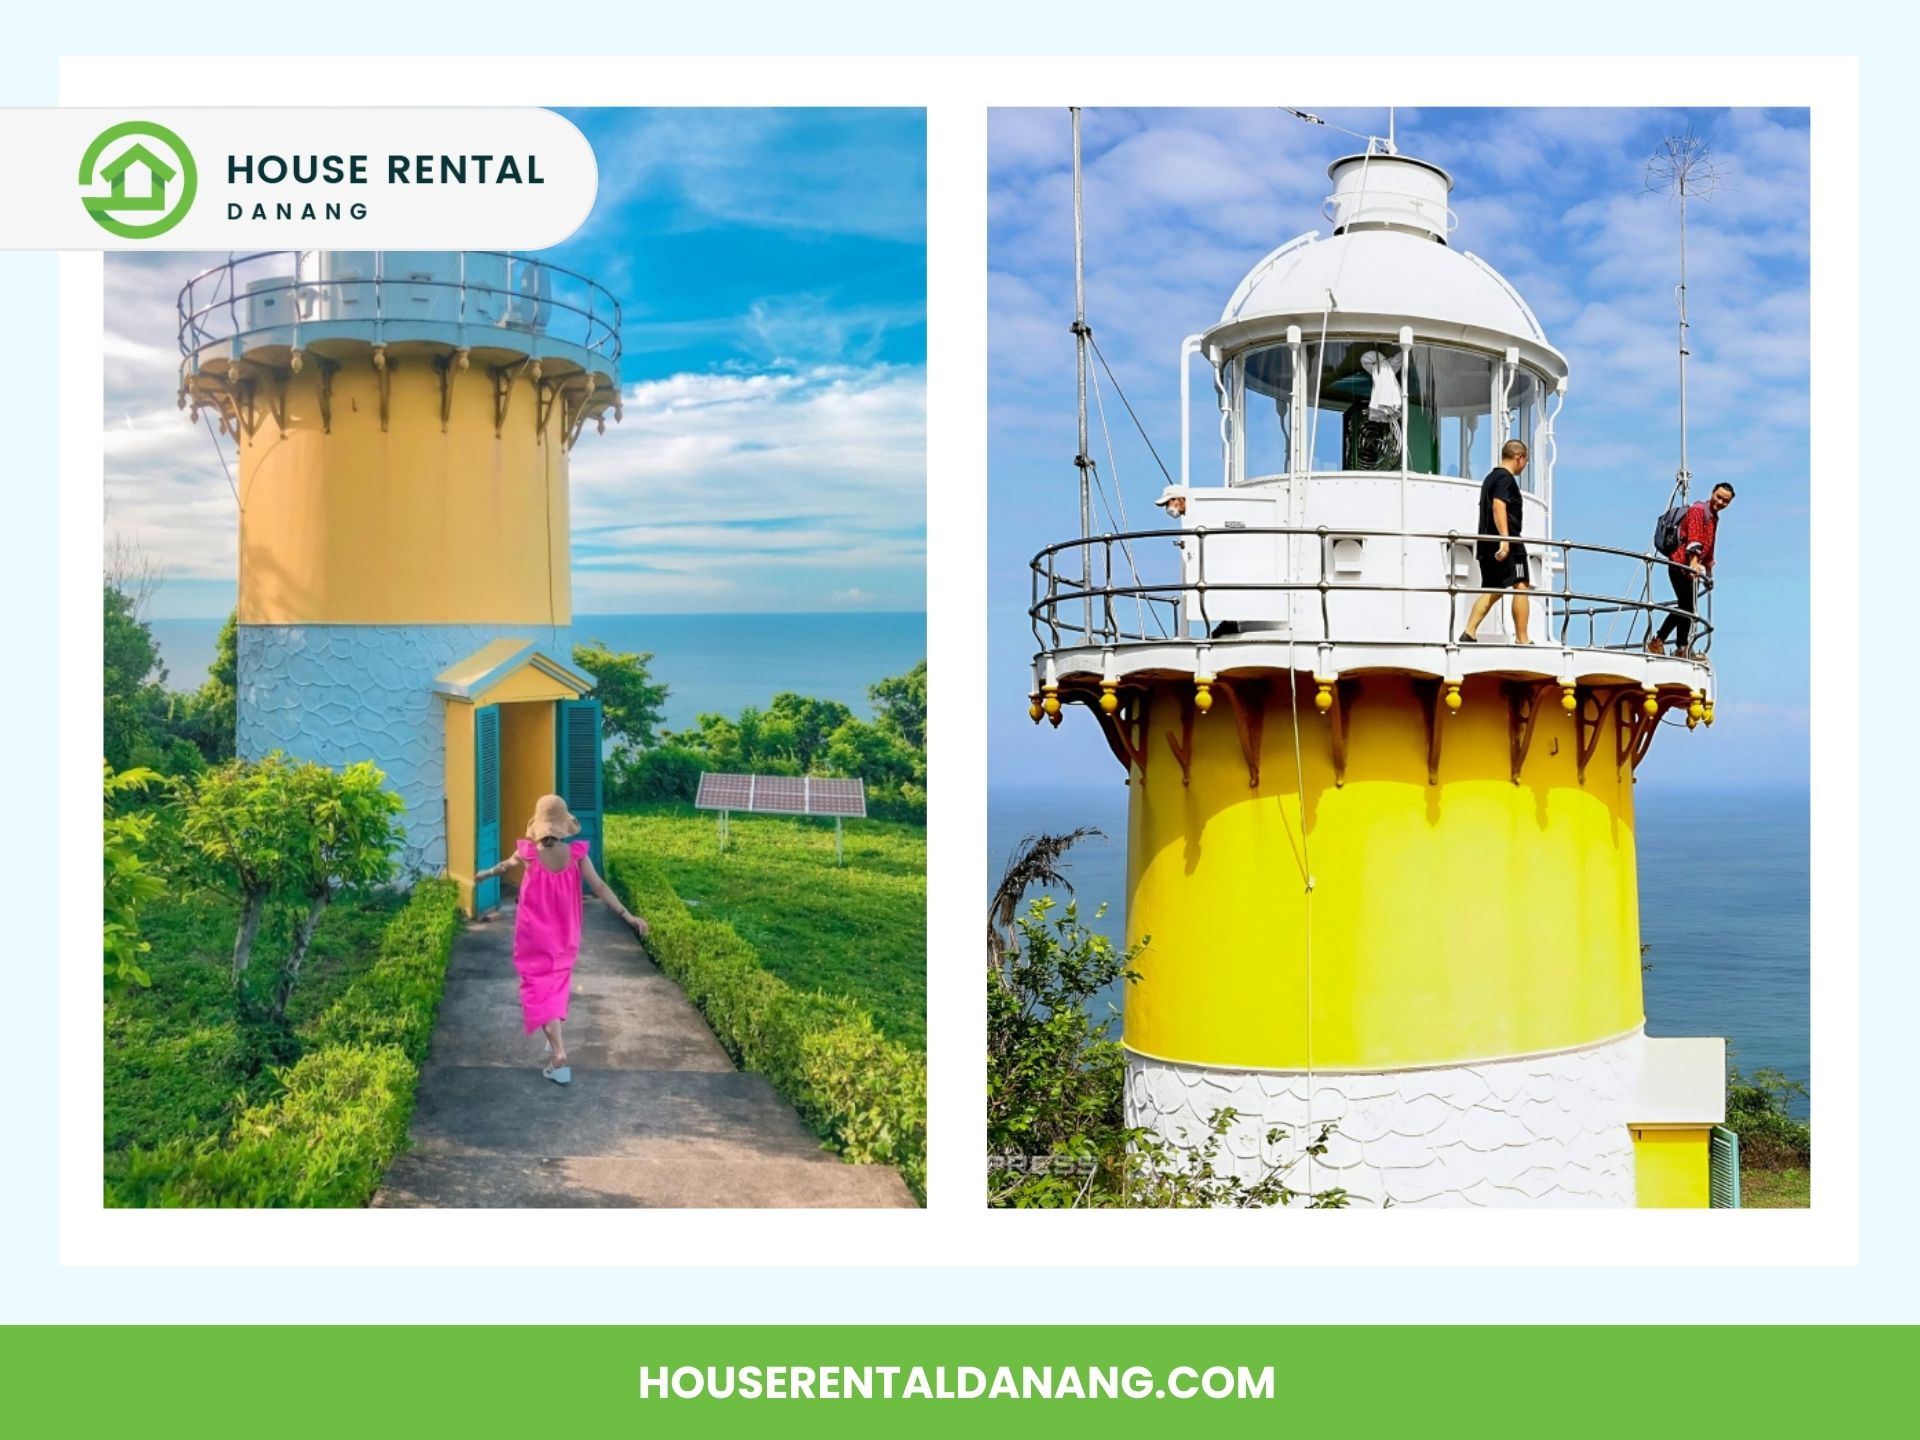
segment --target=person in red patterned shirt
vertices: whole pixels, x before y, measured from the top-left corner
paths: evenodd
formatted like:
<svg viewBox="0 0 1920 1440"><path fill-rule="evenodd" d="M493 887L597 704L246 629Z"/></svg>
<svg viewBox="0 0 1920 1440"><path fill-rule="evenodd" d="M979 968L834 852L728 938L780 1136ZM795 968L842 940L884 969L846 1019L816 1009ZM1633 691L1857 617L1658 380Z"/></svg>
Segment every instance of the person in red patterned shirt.
<svg viewBox="0 0 1920 1440"><path fill-rule="evenodd" d="M1649 638L1645 647L1652 654L1666 654L1665 640L1671 635L1677 642L1677 653L1684 658L1693 658L1690 644L1698 580L1710 577L1714 563L1714 552L1719 514L1734 500L1734 487L1723 482L1715 487L1707 501L1694 503L1687 511L1679 527L1680 542L1669 556L1669 577L1675 596L1677 610L1668 613L1657 634Z"/></svg>

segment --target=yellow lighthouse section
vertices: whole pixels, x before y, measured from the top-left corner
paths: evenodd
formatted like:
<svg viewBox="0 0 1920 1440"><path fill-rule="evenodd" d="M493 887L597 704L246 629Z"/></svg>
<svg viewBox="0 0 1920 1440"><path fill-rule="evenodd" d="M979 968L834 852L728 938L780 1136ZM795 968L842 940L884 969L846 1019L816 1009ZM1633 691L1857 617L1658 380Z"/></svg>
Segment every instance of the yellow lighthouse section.
<svg viewBox="0 0 1920 1440"><path fill-rule="evenodd" d="M1555 703L1542 704L1517 771L1509 703L1495 680L1468 680L1455 713L1411 676L1379 674L1346 682L1339 716L1316 713L1310 677L1298 679L1299 754L1286 677L1236 687L1233 703L1195 712L1192 682L1162 682L1148 698L1149 764L1131 774L1128 941L1144 945L1125 1007L1125 1044L1134 1053L1162 1060L1242 1069L1367 1071L1465 1063L1586 1047L1634 1033L1643 1022L1630 766L1616 745L1617 714L1602 712L1582 781L1580 722ZM1342 767L1326 731L1341 727Z"/></svg>
<svg viewBox="0 0 1920 1440"><path fill-rule="evenodd" d="M239 448L241 507L239 622L244 625L357 624L567 624L570 620L568 440L575 413L531 379L500 376L495 368L405 345L386 346L377 356L364 343L337 363L315 354L255 403L276 412L245 434Z"/></svg>

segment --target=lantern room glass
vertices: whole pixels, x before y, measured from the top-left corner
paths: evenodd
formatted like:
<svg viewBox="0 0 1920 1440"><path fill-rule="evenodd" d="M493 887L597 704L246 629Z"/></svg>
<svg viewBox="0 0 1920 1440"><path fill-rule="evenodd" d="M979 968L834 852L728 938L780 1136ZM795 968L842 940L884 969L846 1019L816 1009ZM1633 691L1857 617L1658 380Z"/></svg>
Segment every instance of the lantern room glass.
<svg viewBox="0 0 1920 1440"><path fill-rule="evenodd" d="M1284 343L1252 349L1233 360L1227 373L1228 400L1241 423L1229 431L1235 448L1230 473L1236 483L1287 475L1296 452L1313 473L1400 470L1403 462L1410 473L1479 481L1497 461L1495 404L1506 408L1507 435L1535 448L1547 385L1537 373L1523 366L1511 369L1496 355L1450 346L1417 343L1404 354L1396 341L1330 337L1323 345L1317 338L1302 342L1300 375L1294 373L1293 348ZM1405 394L1405 434L1397 417L1377 420L1370 412L1376 377L1389 372ZM1295 381L1305 389L1303 434L1291 434ZM1522 478L1527 489L1536 491L1542 469L1536 464Z"/></svg>

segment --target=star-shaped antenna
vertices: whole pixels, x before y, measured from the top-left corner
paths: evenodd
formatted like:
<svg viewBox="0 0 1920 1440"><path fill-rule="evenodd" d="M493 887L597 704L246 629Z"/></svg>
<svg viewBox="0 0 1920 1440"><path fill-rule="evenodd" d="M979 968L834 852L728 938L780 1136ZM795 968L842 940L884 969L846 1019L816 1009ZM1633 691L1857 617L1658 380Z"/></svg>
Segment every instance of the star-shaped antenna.
<svg viewBox="0 0 1920 1440"><path fill-rule="evenodd" d="M1684 133L1666 137L1646 163L1645 183L1647 190L1681 200L1710 198L1724 174L1719 158L1713 153L1710 140L1689 130Z"/></svg>

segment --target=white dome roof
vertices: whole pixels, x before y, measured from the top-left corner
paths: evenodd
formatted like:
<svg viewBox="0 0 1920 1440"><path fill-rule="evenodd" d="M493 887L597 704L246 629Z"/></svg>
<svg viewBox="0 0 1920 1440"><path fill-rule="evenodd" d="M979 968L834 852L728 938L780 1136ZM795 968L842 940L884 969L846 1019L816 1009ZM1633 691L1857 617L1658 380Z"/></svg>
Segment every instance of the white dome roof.
<svg viewBox="0 0 1920 1440"><path fill-rule="evenodd" d="M1536 317L1512 286L1485 262L1429 237L1398 229L1353 229L1324 239L1315 231L1280 247L1247 274L1206 339L1209 346L1228 353L1282 336L1288 325L1299 325L1304 333L1318 335L1324 314L1329 335L1372 334L1392 337L1407 325L1419 340L1464 344L1500 352L1516 346L1527 360L1556 380L1566 376L1566 360L1549 344Z"/></svg>

